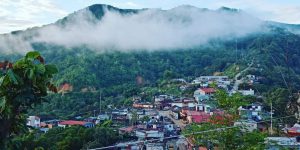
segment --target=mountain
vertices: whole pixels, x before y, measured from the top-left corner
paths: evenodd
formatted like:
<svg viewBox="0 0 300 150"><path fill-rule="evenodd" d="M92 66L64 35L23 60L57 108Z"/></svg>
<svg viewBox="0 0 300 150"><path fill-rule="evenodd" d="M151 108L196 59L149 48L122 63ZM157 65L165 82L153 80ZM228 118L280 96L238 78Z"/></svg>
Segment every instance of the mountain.
<svg viewBox="0 0 300 150"><path fill-rule="evenodd" d="M209 41L218 39L227 40L238 38L258 33L270 31L270 26L281 27L291 29L290 25L266 22L252 16L241 10L223 7L216 10L203 9L187 5L179 6L169 10L153 9L121 9L108 5L96 4L75 12L63 18L52 24L33 28L23 31L17 31L4 35L0 37L0 47L1 51L9 53L11 51L16 52L21 50L26 51L33 49L32 44L43 43L71 48L78 47L84 45L96 51L104 51L113 49L119 51L146 50L179 49L192 48L207 44ZM293 30L298 31L299 26L293 26Z"/></svg>
<svg viewBox="0 0 300 150"><path fill-rule="evenodd" d="M261 78L260 84L255 84L251 87L263 95L278 87L289 88L294 92L300 89L300 46L299 25L294 25L260 20L241 10L223 7L217 10L202 9L186 5L167 10L155 9L120 9L112 6L96 4L75 12L55 23L22 31L18 31L0 36L1 61L7 59L12 60L16 59L24 52L30 50L39 50L48 62L56 64L59 68L59 74L54 78L58 86L67 83L74 87L74 93L70 93L63 96L59 95L51 95L49 99L50 103L46 103L34 110L33 114L49 114L61 117L71 116L97 109L99 105L98 100L99 94L88 91L103 90L103 108L112 103L116 106L129 105L131 96L141 94L149 101L154 94L159 94L161 82L170 78L184 78L189 81L200 75L211 75L216 72L220 72L225 75L233 76L253 61L253 67L245 74L253 74Z"/></svg>
<svg viewBox="0 0 300 150"><path fill-rule="evenodd" d="M77 47L83 45L90 46L91 49L96 49L101 51L111 49L126 51L134 49L158 50L163 49L190 48L199 46L206 43L210 40L215 39L233 38L264 31L268 32L271 27L278 27L288 29L296 33L299 31L299 26L265 21L260 20L252 16L241 10L223 7L217 10L203 9L191 6L183 5L169 10L153 9L121 9L108 5L96 4L75 12L63 18L52 24L33 28L23 31L15 31L0 37L0 47L1 51L8 52L26 51L34 49L31 46L32 43L48 43L70 47Z"/></svg>
<svg viewBox="0 0 300 150"><path fill-rule="evenodd" d="M223 7L219 9L215 10L204 9L186 5L179 6L169 10L153 9L121 9L108 5L96 4L75 12L63 18L52 24L36 27L22 31L15 31L10 34L0 36L0 50L6 53L13 52L33 50L32 44L43 43L71 48L78 47L84 45L96 51L110 51L113 49L119 51L146 50L178 49L193 48L206 44L210 41L218 39L226 40L230 40L258 33L267 32L274 28L282 28L294 33L298 33L300 29L299 25L286 24L261 20L248 14L242 10Z"/></svg>

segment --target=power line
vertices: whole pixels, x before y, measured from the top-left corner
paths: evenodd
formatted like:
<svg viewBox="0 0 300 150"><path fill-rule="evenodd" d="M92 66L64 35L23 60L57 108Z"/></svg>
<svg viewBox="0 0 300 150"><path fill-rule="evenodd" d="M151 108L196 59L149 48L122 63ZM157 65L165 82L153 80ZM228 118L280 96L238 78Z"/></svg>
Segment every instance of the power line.
<svg viewBox="0 0 300 150"><path fill-rule="evenodd" d="M184 136L192 135L201 133L205 133L215 131L219 131L232 128L237 128L234 126L230 126L232 127L227 127L214 129L202 131L186 134L182 135L172 136L164 138L163 139L163 140L167 139L176 138L184 138ZM150 142L159 141L162 139L153 139L151 140L144 140L128 143L127 142L126 146L131 145L133 145L145 143ZM102 148L88 149L91 150L99 150L112 148L119 147L115 145L114 146L100 147Z"/></svg>
<svg viewBox="0 0 300 150"><path fill-rule="evenodd" d="M284 82L286 87L287 87L287 88L289 92L291 96L292 94L292 93L289 86L288 85L288 84L284 76L282 71L281 70L280 68L279 71ZM272 55L272 54L269 53L269 54L271 57L276 66L279 67L278 63L276 61Z"/></svg>
<svg viewBox="0 0 300 150"><path fill-rule="evenodd" d="M206 133L216 131L220 131L228 129L237 128L236 126L232 126L230 127L226 127L213 129L207 130L191 133L179 135L167 137L165 138L163 138L163 140L175 138L185 138L185 136L193 135L202 133ZM126 146L132 145L141 144L149 142L159 141L162 139L154 139L150 140L143 140L134 142L126 143ZM268 120L256 122L257 123L261 123L270 121L284 118L294 117L294 115L290 115L288 116L278 117ZM113 146L101 147L102 148L87 149L90 150L102 150L107 149L120 147L121 146L114 145Z"/></svg>

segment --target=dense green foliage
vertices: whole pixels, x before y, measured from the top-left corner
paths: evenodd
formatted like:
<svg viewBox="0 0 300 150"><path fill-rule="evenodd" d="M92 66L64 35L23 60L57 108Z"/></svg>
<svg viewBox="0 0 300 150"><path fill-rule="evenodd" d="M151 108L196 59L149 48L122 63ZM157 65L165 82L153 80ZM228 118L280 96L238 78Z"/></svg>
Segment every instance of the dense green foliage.
<svg viewBox="0 0 300 150"><path fill-rule="evenodd" d="M189 80L196 76L208 74L211 74L215 71L222 71L232 62L232 54L230 50L215 49L207 47L196 49L153 52L144 51L127 53L115 52L101 54L85 49L77 49L70 51L61 49L59 52L50 52L49 47L42 47L41 45L36 46L47 50L41 52L46 54L48 60L53 60L59 67L60 71L56 79L58 84L69 83L74 86L74 91L63 96L57 95L51 97L51 103L43 105L34 113L39 114L50 111L57 116L68 116L74 113L80 114L99 108L99 89L102 91L103 103L103 107L110 105L120 106L128 104L127 99L134 95L143 94L147 100L151 100L154 94L158 94L171 89L163 88L162 90L155 88L146 88L149 87L158 87L162 79L166 79L179 77L183 77ZM96 89L97 92L80 92L85 88ZM171 93L179 93L175 86ZM165 71L169 71L168 75Z"/></svg>
<svg viewBox="0 0 300 150"><path fill-rule="evenodd" d="M47 95L48 90L56 92L56 87L50 82L53 76L57 71L56 67L52 65L45 65L44 60L38 52L29 52L25 57L17 61L13 64L8 62L1 63L0 78L0 126L1 124L0 133L0 148L7 146L10 141L10 138L21 133L24 133L27 129L25 126L26 120L26 116L28 109L32 108L34 105L39 104L44 101L44 99Z"/></svg>
<svg viewBox="0 0 300 150"><path fill-rule="evenodd" d="M237 43L233 40L224 41L218 40L212 41L205 46L187 49L182 49L155 51L150 52L142 50L138 51L124 52L113 51L107 52L98 52L83 46L71 49L44 43L34 43L33 47L38 50L52 63L56 64L59 68L60 72L55 78L58 85L65 83L70 83L73 87L73 92L63 95L51 95L51 103L45 103L31 114L50 114L56 116L72 116L82 113L90 113L94 110L99 108L99 94L102 90L103 109L110 104L116 106L131 105L131 96L146 93L145 98L150 101L154 94L168 92L178 95L183 94L174 86L165 84L165 82L172 78L183 78L189 81L198 76L203 75L211 75L215 72L221 72L225 75L233 76L244 68L253 61L252 67L242 75L253 74L259 77L259 83L249 86L262 96L276 88L280 87L285 89L289 88L290 93L296 92L300 87L300 70L298 66L300 65L300 36L280 29L275 28L271 31L265 33L250 35L246 37L237 39ZM16 58L16 56L9 57L1 56L2 59L9 58ZM88 92L82 92L89 88Z"/></svg>
<svg viewBox="0 0 300 150"><path fill-rule="evenodd" d="M86 128L78 126L73 127L65 128L54 128L50 130L46 133L40 133L36 131L14 138L13 141L14 144L9 147L11 149L28 149L32 150L37 148L51 150L77 150L91 148L95 148L107 146L112 145L116 142L123 139L118 133L112 129L107 127L99 126L92 128Z"/></svg>
<svg viewBox="0 0 300 150"><path fill-rule="evenodd" d="M216 100L218 104L218 108L220 108L226 110L232 114L238 115L237 111L240 106L245 106L249 104L249 102L246 97L239 93L235 93L230 96L225 92L227 91L221 90L217 90L216 94L215 95Z"/></svg>
<svg viewBox="0 0 300 150"><path fill-rule="evenodd" d="M233 128L229 128L225 126L221 125L205 124L193 124L184 131L185 134L188 135L187 137L191 138L195 145L207 147L209 148L226 149L242 150L265 149L264 139L266 136L266 134L258 132L259 131L249 132L243 132L242 128L237 127ZM202 131L206 131L207 132L201 133L197 133Z"/></svg>
<svg viewBox="0 0 300 150"><path fill-rule="evenodd" d="M234 94L230 96L222 90L218 90L215 95L218 107L221 108L225 111L225 115L223 116L221 121L215 117L212 118L210 123L192 124L184 129L184 135L189 138L195 144L193 145L202 146L214 149L214 148L223 150L223 149L246 150L261 149L265 149L265 139L268 134L258 131L259 130L250 131L246 128L242 126L232 126L233 122L239 119L237 112L239 106L247 104L247 97L240 94Z"/></svg>
<svg viewBox="0 0 300 150"><path fill-rule="evenodd" d="M216 72L233 77L251 63L254 63L249 70L242 75L253 74L260 78L258 83L240 85L247 89L252 88L262 97L258 99L251 97L242 97L239 93L231 96L226 95L224 91L218 91L216 96L218 107L224 109L229 113L235 115L238 106L259 100L269 109L271 102L275 110L274 116L286 116L296 113L298 105L296 101L298 95L294 95L300 88L300 36L278 28L271 29L263 33L255 34L236 39L232 37L225 41L216 38L206 45L192 48L155 51L139 50L127 52L120 52L116 50L101 52L84 46L73 48L67 48L55 45L43 43L32 43L32 47L40 52L50 63L58 66L59 72L54 78L57 85L61 85L67 83L73 86L73 91L65 93L51 94L45 99L48 89L56 90L51 82L52 77L57 71L53 65L45 65L42 57L36 52L28 53L25 58L18 61L12 66L8 64L0 76L0 146L6 146L5 141L11 141L9 149L33 149L37 148L44 149L85 149L110 145L122 139L110 126L111 122L107 122L102 126L90 129L81 127L61 128L54 128L44 135L36 131L18 136L14 136L25 132L25 122L27 110L31 109L28 114L33 115L44 115L50 118L69 119L79 116L87 117L93 115L94 110L107 109L109 105L113 107L128 106L132 104L132 96L140 96L143 101L152 101L155 94L171 94L177 96L190 96L197 87L193 87L184 91L179 90L179 84L169 82L175 78L183 78L189 82L200 75L211 75ZM207 146L211 145L222 149L264 149L263 142L265 135L257 132L242 132L240 128L231 128L191 136L196 144ZM206 124L193 125L184 132L189 134L200 131L214 129L227 126ZM94 5L89 8L99 21L103 17L105 9ZM0 60L8 60L12 61L21 57L17 54L7 55L0 54ZM107 9L119 10L122 14L138 12L134 10L125 10L109 7ZM72 16L60 20L56 24L64 26ZM100 92L102 97L102 103L99 102ZM30 109L39 103L43 105ZM143 120L149 120L146 116ZM133 119L132 124L136 123Z"/></svg>

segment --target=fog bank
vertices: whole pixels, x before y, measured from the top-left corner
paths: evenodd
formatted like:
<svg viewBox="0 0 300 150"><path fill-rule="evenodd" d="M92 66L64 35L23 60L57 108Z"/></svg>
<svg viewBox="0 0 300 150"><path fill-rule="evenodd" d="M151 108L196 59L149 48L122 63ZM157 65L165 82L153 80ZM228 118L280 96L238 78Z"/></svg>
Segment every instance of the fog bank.
<svg viewBox="0 0 300 150"><path fill-rule="evenodd" d="M213 39L227 39L241 37L261 30L262 21L251 16L242 11L216 10L211 10L201 9L190 6L181 6L169 10L151 9L143 10L137 13L123 14L116 10L109 10L104 8L105 13L101 20L97 20L89 9L84 9L77 12L70 17L64 26L57 24L47 25L37 30L37 34L25 42L23 36L14 36L10 35L6 38L0 37L0 49L7 49L7 52L19 49L26 50L31 50L29 42L45 42L64 46L70 48L84 45L96 51L102 51L112 49L121 51L142 50L150 50L148 51L167 49L181 49L195 47L204 44Z"/></svg>

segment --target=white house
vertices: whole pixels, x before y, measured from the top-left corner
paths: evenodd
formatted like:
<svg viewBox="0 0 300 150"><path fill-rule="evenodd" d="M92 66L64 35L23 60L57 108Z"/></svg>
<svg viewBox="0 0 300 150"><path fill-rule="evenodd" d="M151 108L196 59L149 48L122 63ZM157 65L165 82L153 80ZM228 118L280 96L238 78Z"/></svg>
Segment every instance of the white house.
<svg viewBox="0 0 300 150"><path fill-rule="evenodd" d="M254 90L250 89L251 90L239 90L238 93L239 91L242 95L247 96L254 96L255 92L254 94Z"/></svg>
<svg viewBox="0 0 300 150"><path fill-rule="evenodd" d="M194 95L193 95L196 101L200 101L209 100L210 96L214 94L216 92L214 88L199 88L201 89L196 89L198 90L194 91Z"/></svg>
<svg viewBox="0 0 300 150"><path fill-rule="evenodd" d="M242 127L242 131L249 131L251 132L258 129L257 122L253 120L239 120L241 121L236 121L234 124L234 126L237 126Z"/></svg>
<svg viewBox="0 0 300 150"><path fill-rule="evenodd" d="M36 116L29 116L27 119L27 124L25 125L37 128L41 127L40 126L40 122L41 124L40 119L40 118Z"/></svg>
<svg viewBox="0 0 300 150"><path fill-rule="evenodd" d="M275 150L288 149L299 150L300 148L300 144L299 137L297 140L297 137L267 137L265 140L266 145L267 143L267 150Z"/></svg>
<svg viewBox="0 0 300 150"><path fill-rule="evenodd" d="M164 137L164 132L163 132L156 130L137 130L136 129L135 134L139 139L154 138L158 138L163 139Z"/></svg>
<svg viewBox="0 0 300 150"><path fill-rule="evenodd" d="M107 114L101 114L99 115L98 115L97 119L101 121L105 120L109 120L110 118L111 117Z"/></svg>
<svg viewBox="0 0 300 150"><path fill-rule="evenodd" d="M182 99L184 100L176 101L171 102L171 107L175 107L176 106L181 108L184 107L194 108L196 106L195 101L194 99Z"/></svg>
<svg viewBox="0 0 300 150"><path fill-rule="evenodd" d="M202 111L200 112L210 113L212 107L211 106L206 104L198 103L196 107L196 111Z"/></svg>
<svg viewBox="0 0 300 150"><path fill-rule="evenodd" d="M262 120L262 116L261 116L263 109L263 108L262 104L258 103L252 103L251 105L245 106L241 106L238 108L239 114L242 117L240 118L248 119L252 119L256 121L260 121Z"/></svg>
<svg viewBox="0 0 300 150"><path fill-rule="evenodd" d="M196 79L196 80L205 81L228 81L229 77L227 76L201 76L197 78Z"/></svg>

